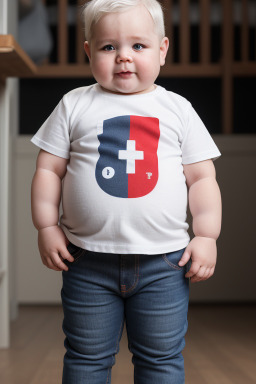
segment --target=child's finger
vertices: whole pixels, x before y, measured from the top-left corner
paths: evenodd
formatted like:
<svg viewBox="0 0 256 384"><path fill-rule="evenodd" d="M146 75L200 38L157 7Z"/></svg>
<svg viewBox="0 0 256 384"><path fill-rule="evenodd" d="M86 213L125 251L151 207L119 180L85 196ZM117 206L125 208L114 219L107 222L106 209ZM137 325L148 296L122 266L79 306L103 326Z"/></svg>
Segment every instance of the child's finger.
<svg viewBox="0 0 256 384"><path fill-rule="evenodd" d="M204 267L200 267L199 271L190 279L191 283L194 283L199 282L204 280L205 272L206 268Z"/></svg>
<svg viewBox="0 0 256 384"><path fill-rule="evenodd" d="M196 283L202 280L196 277L198 276L194 275L196 276L192 276L190 280L191 283Z"/></svg>
<svg viewBox="0 0 256 384"><path fill-rule="evenodd" d="M52 257L52 261L55 266L61 270L63 270L68 271L68 267L67 266L62 260L60 255L55 253L54 253Z"/></svg>
<svg viewBox="0 0 256 384"><path fill-rule="evenodd" d="M197 282L205 280L206 273L207 267L201 266L198 272L196 272L198 273L194 275L192 283L193 282Z"/></svg>
<svg viewBox="0 0 256 384"><path fill-rule="evenodd" d="M209 269L208 267L205 273L204 278L203 280L207 280L208 279L213 275L214 271L214 266L213 268L209 267Z"/></svg>
<svg viewBox="0 0 256 384"><path fill-rule="evenodd" d="M196 262L192 262L190 270L186 273L185 277L190 278L191 278L198 273L198 272L200 268L200 264L199 264Z"/></svg>
<svg viewBox="0 0 256 384"><path fill-rule="evenodd" d="M185 250L178 264L181 267L185 265L190 260L191 254L188 250Z"/></svg>
<svg viewBox="0 0 256 384"><path fill-rule="evenodd" d="M207 280L210 273L210 268L206 267L205 267L204 274L202 276L201 280Z"/></svg>
<svg viewBox="0 0 256 384"><path fill-rule="evenodd" d="M190 278L191 283L194 283L207 280L208 279L214 274L215 267L210 268L210 267L205 269L205 271L203 274L203 270L201 273L202 266L199 271L196 275L192 276L191 280Z"/></svg>
<svg viewBox="0 0 256 384"><path fill-rule="evenodd" d="M210 271L209 277L213 276L213 275L215 271L215 266L211 268Z"/></svg>
<svg viewBox="0 0 256 384"><path fill-rule="evenodd" d="M63 248L61 251L61 257L65 260L70 261L68 262L72 262L74 261L74 257L71 255L67 249L68 248Z"/></svg>
<svg viewBox="0 0 256 384"><path fill-rule="evenodd" d="M61 271L61 269L56 266L49 257L48 259L47 257L47 259L43 261L43 264L50 269L57 271Z"/></svg>
<svg viewBox="0 0 256 384"><path fill-rule="evenodd" d="M197 274L196 275L199 280L203 280L207 269L207 267L201 266Z"/></svg>
<svg viewBox="0 0 256 384"><path fill-rule="evenodd" d="M47 267L49 268L56 271L60 272L63 270L57 267L52 263L50 263L52 264Z"/></svg>

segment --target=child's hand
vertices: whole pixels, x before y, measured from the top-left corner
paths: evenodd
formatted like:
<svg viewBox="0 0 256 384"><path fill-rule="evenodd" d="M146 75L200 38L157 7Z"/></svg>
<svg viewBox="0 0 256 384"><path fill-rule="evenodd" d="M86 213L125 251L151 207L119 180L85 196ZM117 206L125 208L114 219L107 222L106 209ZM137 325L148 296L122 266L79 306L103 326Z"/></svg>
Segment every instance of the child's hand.
<svg viewBox="0 0 256 384"><path fill-rule="evenodd" d="M186 249L179 263L179 266L183 266L189 261L190 257L192 261L191 267L189 271L184 277L191 278L191 283L206 280L212 276L214 272L216 263L217 255L216 240L212 238L202 237L196 236L191 240Z"/></svg>
<svg viewBox="0 0 256 384"><path fill-rule="evenodd" d="M67 249L68 241L62 229L58 226L53 226L49 227L38 230L38 243L39 249L43 264L49 268L58 271L68 270L68 268L65 263L64 265L63 258L73 263L74 259L70 254Z"/></svg>

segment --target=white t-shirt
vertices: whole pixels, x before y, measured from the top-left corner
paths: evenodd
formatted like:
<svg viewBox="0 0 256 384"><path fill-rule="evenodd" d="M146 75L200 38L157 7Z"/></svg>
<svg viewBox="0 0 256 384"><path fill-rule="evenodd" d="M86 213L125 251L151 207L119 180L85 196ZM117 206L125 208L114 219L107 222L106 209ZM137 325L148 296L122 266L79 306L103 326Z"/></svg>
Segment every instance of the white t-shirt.
<svg viewBox="0 0 256 384"><path fill-rule="evenodd" d="M184 98L159 86L153 92L136 95L119 95L106 92L97 84L91 86L78 88L66 94L33 138L32 142L47 152L69 160L67 172L63 181L62 198L63 213L60 220L60 224L69 240L76 245L90 251L123 254L159 254L181 249L189 244L188 225L186 221L187 199L187 187L182 165L219 157L220 153L204 125L189 102Z"/></svg>

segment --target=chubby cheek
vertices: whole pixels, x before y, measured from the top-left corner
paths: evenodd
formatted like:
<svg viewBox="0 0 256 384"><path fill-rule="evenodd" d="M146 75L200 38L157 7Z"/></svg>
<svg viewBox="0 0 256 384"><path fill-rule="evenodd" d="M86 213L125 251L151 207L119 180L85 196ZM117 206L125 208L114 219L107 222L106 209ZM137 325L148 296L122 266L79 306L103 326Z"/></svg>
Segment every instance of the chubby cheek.
<svg viewBox="0 0 256 384"><path fill-rule="evenodd" d="M155 62L151 59L150 61L144 60L146 61L141 61L137 67L139 70L137 73L141 80L154 82L159 72L159 66L158 66L154 64Z"/></svg>
<svg viewBox="0 0 256 384"><path fill-rule="evenodd" d="M100 80L108 80L111 73L112 68L112 64L105 58L103 59L100 57L94 59L94 65L91 65L91 67L93 74L97 81Z"/></svg>

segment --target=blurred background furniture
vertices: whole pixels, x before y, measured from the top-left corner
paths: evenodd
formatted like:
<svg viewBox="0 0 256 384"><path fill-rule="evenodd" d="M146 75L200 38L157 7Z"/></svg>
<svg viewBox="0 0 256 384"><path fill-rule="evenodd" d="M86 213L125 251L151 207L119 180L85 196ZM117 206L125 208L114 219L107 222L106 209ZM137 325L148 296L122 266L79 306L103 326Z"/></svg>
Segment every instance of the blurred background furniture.
<svg viewBox="0 0 256 384"><path fill-rule="evenodd" d="M16 90L14 84L7 83L6 78L10 76L17 77L33 74L37 69L34 64L17 43L12 35L2 34L0 37L0 113L1 118L0 135L0 178L1 182L0 197L0 292L0 347L8 347L10 339L9 330L10 308L11 294L13 301L17 301L10 289L10 275L13 280L17 277L10 270L15 264L14 260L11 256L10 239L11 222L10 218L11 214L11 202L12 190L11 175L12 169L11 165L12 151L10 147L11 127L13 121L11 117L12 111L12 92ZM2 14L2 19L0 19L0 33L7 32L8 23L4 20L4 16L8 21L8 4L0 4L0 14Z"/></svg>
<svg viewBox="0 0 256 384"><path fill-rule="evenodd" d="M206 78L221 79L221 101L222 105L221 132L227 134L233 133L233 114L234 110L233 95L233 80L237 78L256 76L256 2L251 0L161 0L165 15L166 33L170 40L170 47L166 63L161 72L161 77ZM83 51L84 37L81 14L84 1L78 0L42 0L45 5L53 41L53 48L48 60L38 68L37 78L91 77L90 67Z"/></svg>

